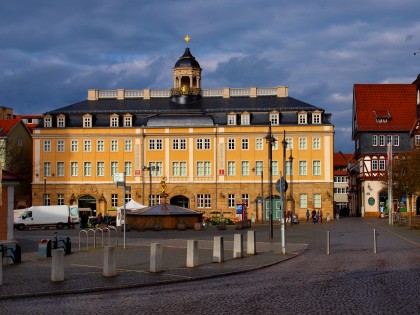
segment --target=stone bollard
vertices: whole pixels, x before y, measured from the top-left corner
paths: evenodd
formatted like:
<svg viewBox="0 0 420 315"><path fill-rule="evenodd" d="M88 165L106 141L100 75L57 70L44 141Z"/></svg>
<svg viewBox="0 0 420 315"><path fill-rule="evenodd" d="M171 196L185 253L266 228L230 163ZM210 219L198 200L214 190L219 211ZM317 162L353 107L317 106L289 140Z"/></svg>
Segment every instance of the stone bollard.
<svg viewBox="0 0 420 315"><path fill-rule="evenodd" d="M187 243L187 256L186 267L195 267L199 265L198 246L198 241L196 240L188 240Z"/></svg>
<svg viewBox="0 0 420 315"><path fill-rule="evenodd" d="M64 250L65 249L62 248L58 249L54 249L50 252L52 252L52 264L51 281L55 282L64 281Z"/></svg>
<svg viewBox="0 0 420 315"><path fill-rule="evenodd" d="M162 244L158 243L153 243L151 244L150 261L150 272L160 272L163 270L162 267Z"/></svg>
<svg viewBox="0 0 420 315"><path fill-rule="evenodd" d="M234 237L234 243L233 254L233 258L241 258L244 256L243 253L243 235L241 234L235 234Z"/></svg>
<svg viewBox="0 0 420 315"><path fill-rule="evenodd" d="M224 248L223 237L217 236L215 238L214 236L213 253L213 262L217 262L219 263L224 261Z"/></svg>
<svg viewBox="0 0 420 315"><path fill-rule="evenodd" d="M256 236L255 231L248 231L247 234L247 254L250 255L255 255L256 253Z"/></svg>
<svg viewBox="0 0 420 315"><path fill-rule="evenodd" d="M116 269L115 252L115 247L113 246L105 246L104 251L103 273L103 276L108 277L117 275Z"/></svg>

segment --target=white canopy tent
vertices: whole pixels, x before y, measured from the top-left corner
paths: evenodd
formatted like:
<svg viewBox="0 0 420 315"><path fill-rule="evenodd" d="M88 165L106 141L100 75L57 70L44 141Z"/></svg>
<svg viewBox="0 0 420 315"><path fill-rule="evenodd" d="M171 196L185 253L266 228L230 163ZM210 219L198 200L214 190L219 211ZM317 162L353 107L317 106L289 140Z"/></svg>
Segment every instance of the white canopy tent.
<svg viewBox="0 0 420 315"><path fill-rule="evenodd" d="M131 199L128 203L125 204L125 209L130 211L133 210L138 210L144 208L146 208L147 207ZM124 224L124 205L117 208L117 218L116 222L117 226L120 226Z"/></svg>

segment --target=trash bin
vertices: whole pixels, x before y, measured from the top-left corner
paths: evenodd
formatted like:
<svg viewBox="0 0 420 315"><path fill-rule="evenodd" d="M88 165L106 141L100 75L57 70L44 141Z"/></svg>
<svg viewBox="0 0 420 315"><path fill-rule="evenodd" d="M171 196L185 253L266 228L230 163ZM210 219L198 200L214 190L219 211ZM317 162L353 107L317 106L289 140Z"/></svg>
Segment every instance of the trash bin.
<svg viewBox="0 0 420 315"><path fill-rule="evenodd" d="M42 239L39 243L38 251L38 255L41 257L51 257L51 240L46 239Z"/></svg>

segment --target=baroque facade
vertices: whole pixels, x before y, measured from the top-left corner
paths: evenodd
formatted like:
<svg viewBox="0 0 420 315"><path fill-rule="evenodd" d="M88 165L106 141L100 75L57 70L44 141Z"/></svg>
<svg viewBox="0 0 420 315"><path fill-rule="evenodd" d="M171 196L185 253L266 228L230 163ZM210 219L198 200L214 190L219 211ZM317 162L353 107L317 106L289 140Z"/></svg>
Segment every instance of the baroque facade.
<svg viewBox="0 0 420 315"><path fill-rule="evenodd" d="M80 207L90 207L94 212L110 213L131 198L145 205L153 205L160 202L161 179L166 181L169 203L208 213L216 211L226 216L235 216L237 205L246 205L248 218L260 221L268 219L270 192L272 192L274 220L280 217L279 195L275 185L281 174L285 174L289 184L287 208L304 217L307 208L322 208L325 214L333 211L333 157L334 127L331 122L331 116L321 108L290 97L286 86L267 88L235 88L201 89L201 66L187 47L173 68L173 88L169 90L89 90L87 100L44 113L42 122L33 132L34 165L32 191L33 204L78 203ZM125 173L127 191L113 182L115 174ZM271 179L268 158L270 144L272 148Z"/></svg>

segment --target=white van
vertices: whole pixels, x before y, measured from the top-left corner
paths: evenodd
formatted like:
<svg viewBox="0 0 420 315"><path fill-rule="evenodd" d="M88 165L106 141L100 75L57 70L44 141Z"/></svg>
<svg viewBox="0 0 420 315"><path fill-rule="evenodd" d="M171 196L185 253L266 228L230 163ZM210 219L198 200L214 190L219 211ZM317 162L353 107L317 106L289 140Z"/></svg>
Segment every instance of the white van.
<svg viewBox="0 0 420 315"><path fill-rule="evenodd" d="M55 227L58 229L63 229L65 225L74 229L74 225L79 223L78 206L74 205L73 206L63 205L54 205L50 206L34 206L27 208L25 212L18 218L14 222L14 228L22 231L27 228L36 227L43 227L47 228L51 227Z"/></svg>

